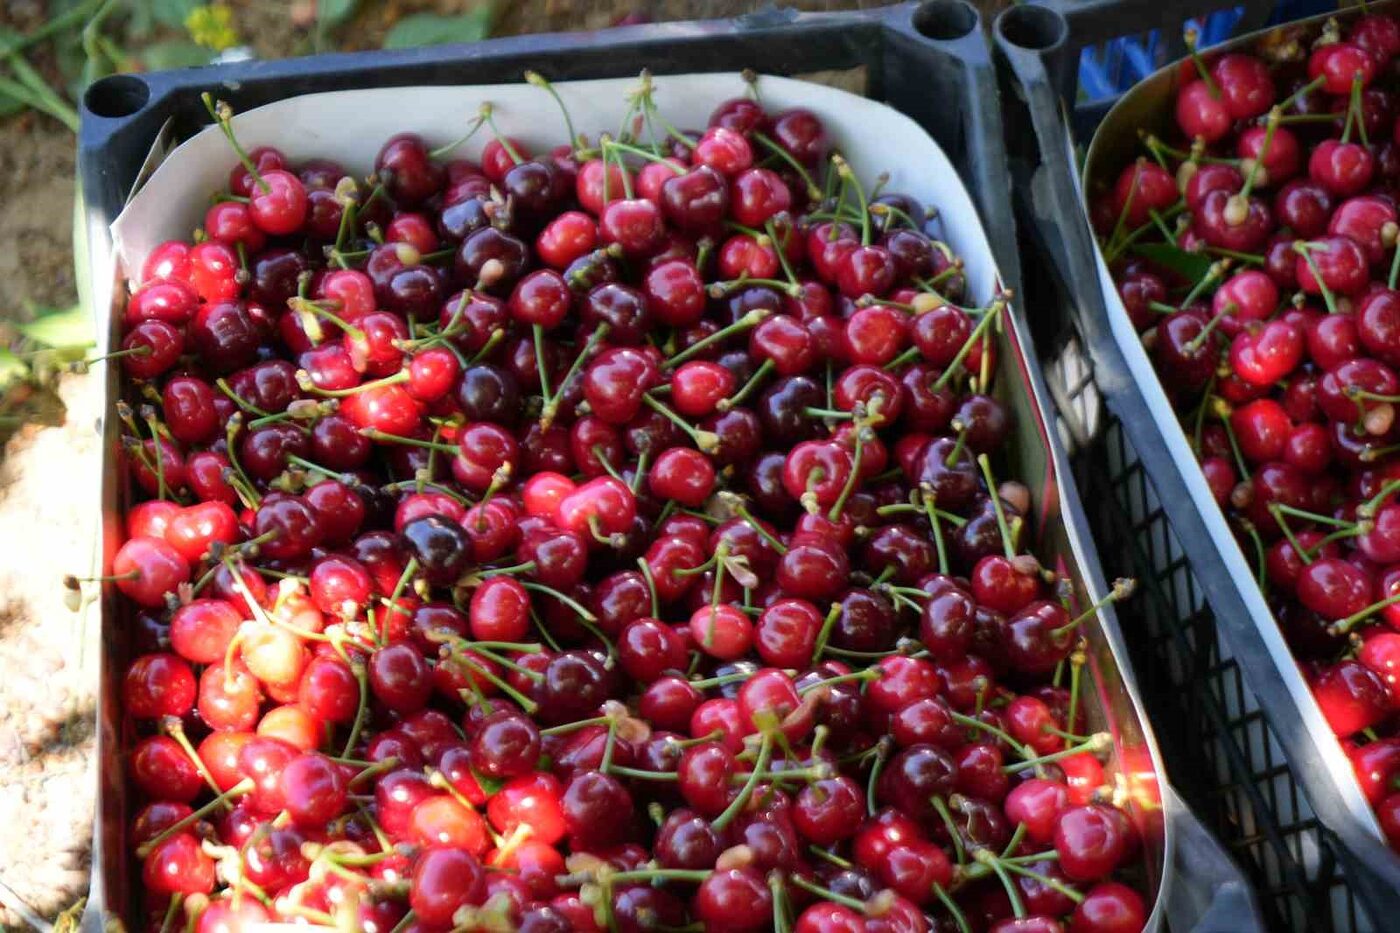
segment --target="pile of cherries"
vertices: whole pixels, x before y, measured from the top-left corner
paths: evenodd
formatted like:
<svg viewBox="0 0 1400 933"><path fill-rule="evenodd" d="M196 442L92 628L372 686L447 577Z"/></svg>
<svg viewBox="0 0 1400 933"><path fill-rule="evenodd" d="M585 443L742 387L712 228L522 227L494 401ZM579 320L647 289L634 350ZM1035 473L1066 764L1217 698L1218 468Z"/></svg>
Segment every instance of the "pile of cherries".
<svg viewBox="0 0 1400 933"><path fill-rule="evenodd" d="M1400 408L1400 135L1397 57L1400 53L1400 21L1384 14L1365 14L1309 34L1295 26L1271 37L1252 54L1233 52L1184 62L1174 108L1179 141L1145 136L1146 152L1092 203L1094 220L1125 306L1180 413L1213 495L1232 520L1284 633L1298 658L1325 717L1341 740L1392 847L1400 851L1400 682Z"/></svg>
<svg viewBox="0 0 1400 933"><path fill-rule="evenodd" d="M921 203L861 184L810 110L764 111L757 93L720 103L704 131L679 131L657 110L645 75L618 136L577 137L542 154L497 133L488 107L470 129L490 138L473 162L405 133L385 142L367 179L325 160L293 165L276 149L240 147L224 106L205 101L240 159L192 242L165 242L148 257L124 310L123 452L134 500L109 579L132 606L124 701L138 810L129 828L152 930L234 931L270 919L374 931L963 931L1133 933L1149 909L1123 875L1145 882L1126 786L1105 777L1106 735L1085 733L1080 627L1097 609L1072 606L1069 582L1028 555L1030 492L991 471L1010 429L1007 409L991 396L1005 296L968 308L965 273Z"/></svg>

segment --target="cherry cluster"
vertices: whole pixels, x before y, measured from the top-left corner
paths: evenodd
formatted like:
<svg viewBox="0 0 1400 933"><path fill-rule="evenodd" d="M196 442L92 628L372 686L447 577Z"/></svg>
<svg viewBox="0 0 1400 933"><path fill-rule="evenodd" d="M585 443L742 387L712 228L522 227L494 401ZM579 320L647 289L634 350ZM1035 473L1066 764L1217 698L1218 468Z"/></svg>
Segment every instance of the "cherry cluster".
<svg viewBox="0 0 1400 933"><path fill-rule="evenodd" d="M645 75L621 131L535 153L497 132L488 107L470 129L492 135L475 163L404 134L385 142L367 179L319 159L293 167L277 149L242 149L224 106L205 100L239 159L193 242L165 242L151 254L125 307L123 449L134 497L110 579L131 604L132 658L124 682L131 780L144 802L129 828L154 929L235 930L272 918L374 931L1057 931L1133 933L1148 909L1119 871L1143 878L1125 787L1105 778L1106 734L1086 734L1079 628L1099 607L1073 614L1070 583L1027 553L1030 491L992 472L1009 430L1008 409L991 396L1005 296L968 308L965 273L923 205L897 193L865 189L810 110L764 111L757 93L720 103L704 131L680 131L656 107Z"/></svg>
<svg viewBox="0 0 1400 933"><path fill-rule="evenodd" d="M1400 418L1400 291L1396 290L1400 264L1400 130L1396 75L1400 22L1388 15L1366 13L1343 29L1333 20L1316 35L1294 28L1274 35L1251 54L1231 52L1207 61L1195 53L1183 66L1174 112L1182 142L1145 135L1146 155L1127 167L1093 205L1093 216L1122 300L1180 414L1215 499L1227 512L1327 721L1342 741L1391 846L1400 850L1400 736L1393 736L1400 692L1400 513Z"/></svg>

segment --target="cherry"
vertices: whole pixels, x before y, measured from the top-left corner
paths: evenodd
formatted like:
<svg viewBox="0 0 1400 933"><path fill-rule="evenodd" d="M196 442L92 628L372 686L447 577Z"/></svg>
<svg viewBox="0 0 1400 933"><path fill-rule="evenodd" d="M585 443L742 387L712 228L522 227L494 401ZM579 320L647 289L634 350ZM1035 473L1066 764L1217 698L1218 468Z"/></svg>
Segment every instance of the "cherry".
<svg viewBox="0 0 1400 933"><path fill-rule="evenodd" d="M717 870L706 878L700 885L695 896L694 906L697 917L711 927L740 933L763 930L771 923L773 914L772 893L762 874L752 867Z"/></svg>
<svg viewBox="0 0 1400 933"><path fill-rule="evenodd" d="M191 832L179 832L158 843L146 858L143 866L142 881L146 888L157 895L170 895L207 894L212 891L216 880L214 861L202 849L200 840Z"/></svg>
<svg viewBox="0 0 1400 933"><path fill-rule="evenodd" d="M1074 908L1070 923L1071 933L1129 933L1143 928L1146 922L1147 910L1141 897L1132 889L1122 884L1110 881L1097 884L1084 894L1084 899Z"/></svg>
<svg viewBox="0 0 1400 933"><path fill-rule="evenodd" d="M1350 94L1354 81L1359 81L1362 87L1368 86L1376 71L1376 62L1364 49L1346 42L1340 42L1318 47L1309 57L1307 69L1310 79L1324 79L1322 89L1333 95L1345 95Z"/></svg>
<svg viewBox="0 0 1400 933"><path fill-rule="evenodd" d="M118 588L123 594L140 605L153 608L165 605L166 593L172 593L179 584L187 581L190 575L190 568L187 560L170 544L163 540L149 537L133 537L122 545L113 558L112 574Z"/></svg>
<svg viewBox="0 0 1400 933"><path fill-rule="evenodd" d="M1322 558L1307 565L1299 574L1296 589L1299 602L1328 619L1342 619L1361 611L1372 601L1373 582L1368 574L1347 561L1337 558Z"/></svg>
<svg viewBox="0 0 1400 933"><path fill-rule="evenodd" d="M1374 161L1369 151L1361 145L1328 140L1318 145L1309 157L1308 170L1310 177L1336 197L1347 198L1364 190L1370 182L1374 171Z"/></svg>
<svg viewBox="0 0 1400 933"><path fill-rule="evenodd" d="M1207 143L1215 142L1228 133L1233 122L1230 106L1222 99L1217 97L1210 84L1199 79L1190 82L1179 91L1176 99L1175 114L1178 125L1188 137L1201 138Z"/></svg>
<svg viewBox="0 0 1400 933"><path fill-rule="evenodd" d="M895 892L921 906L932 901L934 885L945 886L951 881L953 873L952 863L942 849L931 842L919 839L912 839L892 847L885 853L878 866L880 878Z"/></svg>
<svg viewBox="0 0 1400 933"><path fill-rule="evenodd" d="M478 899L484 892L485 877L481 865L469 854L461 849L432 847L425 850L418 856L412 871L409 898L410 906L418 918L426 923L449 925L457 910Z"/></svg>
<svg viewBox="0 0 1400 933"><path fill-rule="evenodd" d="M533 771L539 754L540 738L538 730L531 721L523 717L503 712L490 717L471 739L471 762L478 772L489 778L498 779L518 777Z"/></svg>
<svg viewBox="0 0 1400 933"><path fill-rule="evenodd" d="M816 845L829 846L854 835L865 815L861 788L848 777L840 776L808 784L798 795L793 804L793 823L803 838Z"/></svg>
<svg viewBox="0 0 1400 933"><path fill-rule="evenodd" d="M1141 226L1149 221L1151 211L1162 212L1171 206L1178 198L1177 180L1160 165L1145 158L1141 158L1123 169L1116 182L1112 194L1112 206L1115 217L1124 216L1124 222L1130 229Z"/></svg>
<svg viewBox="0 0 1400 933"><path fill-rule="evenodd" d="M642 683L652 683L661 678L666 672L684 669L686 662L686 646L684 640L674 629L654 619L638 618L623 629L617 644L619 662L630 678Z"/></svg>
<svg viewBox="0 0 1400 933"><path fill-rule="evenodd" d="M186 803L192 801L204 788L203 779L179 744L172 738L157 735L146 737L137 743L131 754L130 767L133 782L148 796L156 799Z"/></svg>
<svg viewBox="0 0 1400 933"><path fill-rule="evenodd" d="M1347 737L1372 726L1387 717L1395 702L1382 676L1357 660L1342 660L1321 670L1312 680L1313 693L1328 724L1338 736Z"/></svg>

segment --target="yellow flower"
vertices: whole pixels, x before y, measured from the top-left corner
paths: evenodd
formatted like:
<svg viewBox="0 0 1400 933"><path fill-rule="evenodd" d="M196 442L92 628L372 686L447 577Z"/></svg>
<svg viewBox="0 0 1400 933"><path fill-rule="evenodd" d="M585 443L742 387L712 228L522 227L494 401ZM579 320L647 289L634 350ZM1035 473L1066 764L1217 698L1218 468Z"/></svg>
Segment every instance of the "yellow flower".
<svg viewBox="0 0 1400 933"><path fill-rule="evenodd" d="M193 8L186 18L184 24L191 37L197 44L215 51L222 51L239 43L239 36L233 24L232 10L224 4L210 4Z"/></svg>

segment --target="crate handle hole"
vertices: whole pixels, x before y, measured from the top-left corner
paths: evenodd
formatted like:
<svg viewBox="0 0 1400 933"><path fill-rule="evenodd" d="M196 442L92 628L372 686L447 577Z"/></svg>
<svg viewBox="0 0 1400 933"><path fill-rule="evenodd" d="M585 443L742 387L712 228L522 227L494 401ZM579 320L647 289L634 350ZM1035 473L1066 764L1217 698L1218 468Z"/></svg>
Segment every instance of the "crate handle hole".
<svg viewBox="0 0 1400 933"><path fill-rule="evenodd" d="M998 18L997 25L1006 40L1025 49L1040 51L1051 49L1063 40L1067 32L1067 25L1063 17L1056 11L1040 6L1023 5L1009 8Z"/></svg>
<svg viewBox="0 0 1400 933"><path fill-rule="evenodd" d="M918 6L913 15L913 25L920 34L933 40L950 41L962 38L975 30L978 24L978 13L966 0L930 0Z"/></svg>
<svg viewBox="0 0 1400 933"><path fill-rule="evenodd" d="M130 75L116 75L99 80L89 87L84 96L84 104L87 110L100 117L118 118L131 116L143 108L149 100L150 88L141 78Z"/></svg>

